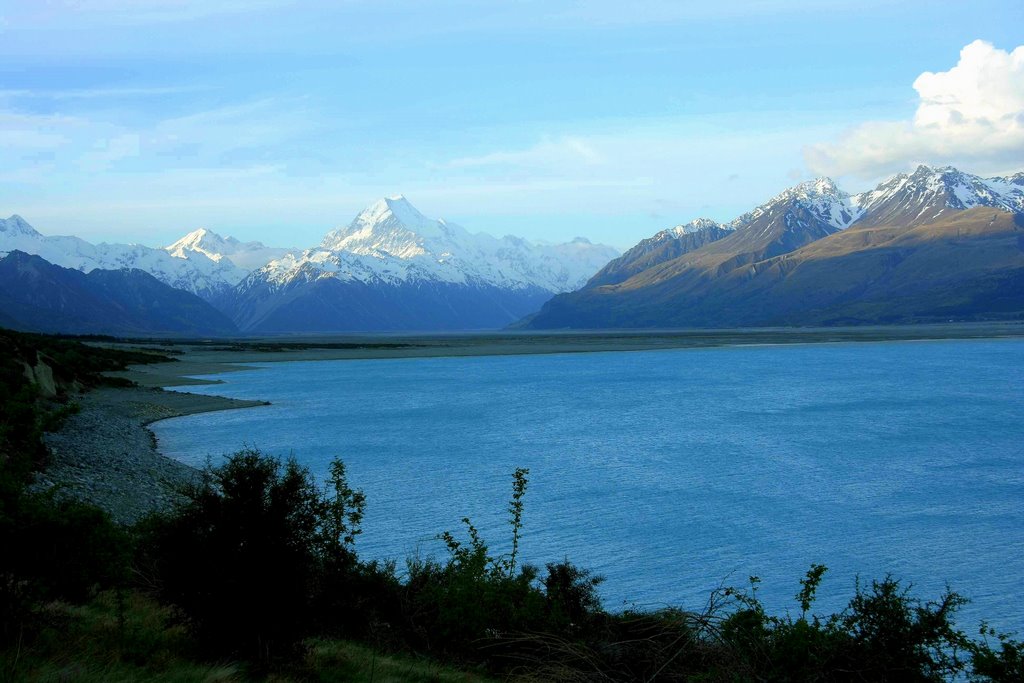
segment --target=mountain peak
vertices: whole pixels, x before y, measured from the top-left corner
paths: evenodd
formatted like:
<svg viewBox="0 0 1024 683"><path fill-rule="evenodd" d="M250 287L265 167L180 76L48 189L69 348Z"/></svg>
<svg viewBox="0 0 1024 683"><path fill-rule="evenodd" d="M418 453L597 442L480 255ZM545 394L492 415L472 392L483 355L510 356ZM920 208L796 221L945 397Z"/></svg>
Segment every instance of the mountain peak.
<svg viewBox="0 0 1024 683"><path fill-rule="evenodd" d="M825 177L820 177L815 179L804 181L783 191L761 206L729 223L726 227L730 229L739 229L776 212L789 212L795 207L808 211L821 221L838 230L844 229L860 217L861 213L853 203L849 194L839 189L832 179Z"/></svg>
<svg viewBox="0 0 1024 683"><path fill-rule="evenodd" d="M936 219L945 214L978 206L987 206L1018 213L1024 208L1024 194L1012 178L995 178L985 179L962 171L952 166L934 167L922 164L911 173L897 174L880 183L875 189L855 196L854 203L868 214L865 225L897 224L909 226Z"/></svg>
<svg viewBox="0 0 1024 683"><path fill-rule="evenodd" d="M231 238L224 239L216 233L205 228L197 228L172 244L163 249L177 258L187 258L194 253L200 253L214 261L219 261L230 249L229 245L236 242Z"/></svg>
<svg viewBox="0 0 1024 683"><path fill-rule="evenodd" d="M919 164L911 175L916 176L945 175L960 175L963 173L958 169L950 165L942 166L932 166L925 164Z"/></svg>
<svg viewBox="0 0 1024 683"><path fill-rule="evenodd" d="M804 181L786 190L777 197L781 198L802 197L835 196L846 196L846 193L840 190L832 179L827 177L820 177L810 180Z"/></svg>
<svg viewBox="0 0 1024 683"><path fill-rule="evenodd" d="M381 198L362 210L348 226L341 227L327 234L320 245L322 249L330 251L351 251L368 255L382 252L403 258L407 258L424 253L422 241L427 238L442 238L451 231L450 226L442 220L432 220L418 211L403 194Z"/></svg>
<svg viewBox="0 0 1024 683"><path fill-rule="evenodd" d="M179 240L174 244L197 244L203 241L208 236L215 239L220 239L219 235L210 231L205 228L199 228L189 233Z"/></svg>
<svg viewBox="0 0 1024 683"><path fill-rule="evenodd" d="M14 214L7 219L0 219L0 232L5 232L11 235L16 235L39 236L39 233L26 221L20 215Z"/></svg>
<svg viewBox="0 0 1024 683"><path fill-rule="evenodd" d="M725 227L710 218L699 217L687 223L677 225L663 232L676 236L691 234L710 228L721 228Z"/></svg>
<svg viewBox="0 0 1024 683"><path fill-rule="evenodd" d="M196 258L200 260L208 259L219 265L227 274L228 280L239 281L246 271L251 271L261 267L272 260L280 258L291 250L283 248L268 247L257 241L243 243L233 237L224 237L206 228L199 228L189 233L171 245L163 248L170 255L180 259Z"/></svg>
<svg viewBox="0 0 1024 683"><path fill-rule="evenodd" d="M390 214L400 221L411 219L414 224L425 218L408 200L404 195L398 194L381 198L368 206L357 215L353 223L357 222L367 224L379 223L387 219Z"/></svg>

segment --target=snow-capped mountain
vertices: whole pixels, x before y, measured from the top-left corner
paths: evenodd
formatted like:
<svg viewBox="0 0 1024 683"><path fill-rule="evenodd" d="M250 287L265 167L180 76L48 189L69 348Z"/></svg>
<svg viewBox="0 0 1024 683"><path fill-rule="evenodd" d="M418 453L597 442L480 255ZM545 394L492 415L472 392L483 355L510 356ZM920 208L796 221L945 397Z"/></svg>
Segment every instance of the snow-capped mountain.
<svg viewBox="0 0 1024 683"><path fill-rule="evenodd" d="M270 248L258 242L244 242L200 228L163 249L121 244L93 244L76 237L42 236L17 215L0 222L0 256L15 249L39 256L53 264L85 272L134 268L147 272L165 284L194 293L232 315L243 329L278 331L417 329L421 330L498 328L532 311L555 293L574 290L617 254L615 249L580 238L564 244L536 244L511 236L497 238L423 216L402 196L379 200L358 215L351 223L327 234L319 246L304 251Z"/></svg>
<svg viewBox="0 0 1024 683"><path fill-rule="evenodd" d="M685 225L656 233L610 263L581 290L555 297L519 325L536 329L565 328L725 326L920 321L1015 316L1024 315L1024 259L1019 248L1024 234L1024 172L1005 177L983 178L953 169L919 166L913 173L896 175L869 191L850 196L825 177L799 184L723 226L730 231L693 249L677 245L688 232Z"/></svg>
<svg viewBox="0 0 1024 683"><path fill-rule="evenodd" d="M672 237L678 237L689 234L694 234L709 228L716 228L720 229L731 230L732 228L725 224L721 224L711 219L705 218L697 218L687 223L681 224L659 232L651 239L664 239Z"/></svg>
<svg viewBox="0 0 1024 683"><path fill-rule="evenodd" d="M588 281L586 288L620 283L656 264L673 260L732 234L733 228L706 218L698 218L688 223L679 225L659 232L653 236L643 240L617 258L611 261Z"/></svg>
<svg viewBox="0 0 1024 683"><path fill-rule="evenodd" d="M280 284L313 270L341 280L390 283L423 281L496 286L509 289L535 287L555 293L576 289L618 253L613 247L592 244L582 237L566 244L540 245L512 236L497 238L484 233L472 233L454 223L426 218L401 195L379 200L358 214L350 224L329 232L318 247L271 262L264 269L268 280Z"/></svg>
<svg viewBox="0 0 1024 683"><path fill-rule="evenodd" d="M933 168L921 165L911 174L898 174L881 183L873 190L855 195L851 200L863 217L860 223L864 225L877 225L898 224L907 226L931 221L949 214L979 206L998 208L1013 213L1024 213L1024 172L1007 177L982 178L950 167Z"/></svg>
<svg viewBox="0 0 1024 683"><path fill-rule="evenodd" d="M145 271L167 285L193 293L209 300L226 292L246 274L231 263L215 261L200 253L189 259L177 258L166 251L135 244L93 244L74 236L43 236L19 216L15 215L7 219L0 219L0 256L15 250L39 256L53 264L87 273L97 269L110 270L133 268Z"/></svg>
<svg viewBox="0 0 1024 683"><path fill-rule="evenodd" d="M0 219L0 256L15 250L39 256L53 264L87 273L97 269L106 270L133 268L145 271L167 285L196 294L209 301L221 298L255 269L264 265L269 261L292 253L286 249L267 247L258 242L243 243L231 237L224 238L206 229L196 230L169 246L162 249L135 244L100 243L94 244L75 236L43 236L19 216L15 215L7 219Z"/></svg>
<svg viewBox="0 0 1024 683"><path fill-rule="evenodd" d="M232 237L222 237L216 233L204 228L200 228L186 235L174 243L163 249L176 258L188 259L195 254L201 254L216 262L222 262L225 258L239 268L240 272L233 285L250 272L259 268L271 261L297 251L285 248L268 247L259 241L242 242Z"/></svg>
<svg viewBox="0 0 1024 683"><path fill-rule="evenodd" d="M780 193L764 204L726 224L728 228L739 229L779 210L784 210L788 207L797 206L806 211L818 220L838 230L846 228L858 219L863 213L849 194L839 189L831 179L823 177L801 183Z"/></svg>
<svg viewBox="0 0 1024 683"><path fill-rule="evenodd" d="M38 256L15 250L0 259L0 317L5 327L36 332L75 334L183 335L237 335L237 329L225 315L194 294L170 287L140 269L94 269L87 273L55 265Z"/></svg>
<svg viewBox="0 0 1024 683"><path fill-rule="evenodd" d="M816 178L787 189L750 211L726 223L701 218L661 231L642 241L606 266L587 285L591 287L617 283L650 268L702 249L697 255L687 259L687 266L692 266L703 257L706 265L718 267L723 258L741 263L787 252L852 226L892 225L909 227L978 206L992 207L1016 213L1024 213L1024 172L1007 177L983 178L948 167L938 168L920 166L911 174L899 174L888 179L873 190L852 195L842 190L829 178ZM666 269L665 275L673 275L680 270Z"/></svg>
<svg viewBox="0 0 1024 683"><path fill-rule="evenodd" d="M245 279L236 290L236 320L242 328L275 331L307 329L315 322L318 330L381 329L446 329L499 327L534 309L553 294L576 289L618 253L615 249L579 238L564 244L536 244L513 236L498 238L482 233L472 233L453 223L426 217L401 195L378 200L357 215L352 222L328 233L317 247L274 260ZM324 311L320 320L310 318L309 307Z"/></svg>

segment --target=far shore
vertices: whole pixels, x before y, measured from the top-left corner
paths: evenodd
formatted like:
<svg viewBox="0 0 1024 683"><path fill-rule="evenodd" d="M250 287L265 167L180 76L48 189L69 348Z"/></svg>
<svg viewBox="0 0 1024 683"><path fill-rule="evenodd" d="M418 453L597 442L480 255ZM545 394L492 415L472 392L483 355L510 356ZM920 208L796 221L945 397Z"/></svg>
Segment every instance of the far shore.
<svg viewBox="0 0 1024 683"><path fill-rule="evenodd" d="M1024 322L1000 322L815 328L768 328L721 330L650 330L532 333L504 332L416 335L336 335L248 338L224 340L129 340L99 343L162 351L176 356L176 362L139 366L113 374L147 387L172 387L222 383L201 377L249 369L246 364L305 361L575 353L721 347L730 346L876 342L1024 337Z"/></svg>

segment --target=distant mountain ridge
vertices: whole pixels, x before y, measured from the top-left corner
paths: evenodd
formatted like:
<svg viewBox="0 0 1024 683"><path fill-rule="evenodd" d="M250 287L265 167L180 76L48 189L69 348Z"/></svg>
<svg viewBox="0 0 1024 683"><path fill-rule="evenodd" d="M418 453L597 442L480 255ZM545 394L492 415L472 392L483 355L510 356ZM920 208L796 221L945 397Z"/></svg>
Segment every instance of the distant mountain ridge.
<svg viewBox="0 0 1024 683"><path fill-rule="evenodd" d="M140 269L92 270L88 273L51 264L41 257L15 250L0 259L0 320L6 326L21 330L51 333L148 335L152 334L221 336L235 334L238 330L229 319L196 295L171 287Z"/></svg>
<svg viewBox="0 0 1024 683"><path fill-rule="evenodd" d="M611 261L588 281L587 287L615 284L622 282L637 274L657 264L675 259L729 235L734 229L707 219L698 219L689 223L662 231L644 240L625 252L622 256Z"/></svg>
<svg viewBox="0 0 1024 683"><path fill-rule="evenodd" d="M45 237L17 215L0 222L0 255L22 251L82 273L101 273L88 281L97 287L109 272L145 271L167 286L200 296L229 318L241 333L448 331L501 328L515 322L532 329L837 324L1024 315L1024 302L1017 312L1022 251L1020 216L1024 213L1024 173L985 179L948 167L919 167L913 172L894 176L869 191L849 195L827 177L800 183L725 224L704 217L663 230L619 255L615 249L580 238L563 244L538 244L516 237L472 233L457 224L424 216L401 194L375 201L348 223L328 232L317 246L303 250L272 248L198 229L165 248L112 244L94 245L75 237ZM160 321L144 316L117 328L141 330ZM0 306L0 321L25 319L28 308L15 315ZM204 319L203 329L224 329L222 322ZM146 300L132 305L146 311ZM154 292L150 303L164 300Z"/></svg>
<svg viewBox="0 0 1024 683"><path fill-rule="evenodd" d="M864 219L858 222L862 225L898 224L908 226L931 221L955 212L981 206L1001 209L1013 213L1024 213L1024 172L1005 177L983 178L962 172L952 167L931 168L921 165L911 174L897 174L879 185L875 190L858 194L854 199Z"/></svg>
<svg viewBox="0 0 1024 683"><path fill-rule="evenodd" d="M235 289L229 307L237 324L244 330L260 332L495 329L534 311L554 294L581 287L600 267L619 254L616 249L580 238L565 244L545 245L510 236L498 238L482 233L472 233L454 223L425 217L402 195L381 199L360 212L349 224L328 232L318 246L298 254L288 254L253 272Z"/></svg>
<svg viewBox="0 0 1024 683"><path fill-rule="evenodd" d="M350 223L329 232L318 246L292 258L287 257L266 264L267 279L276 282L287 281L305 266L341 280L390 283L424 281L476 285L491 285L510 289L535 287L553 292L570 291L579 287L610 259L618 256L618 251L605 245L595 245L582 238L560 245L538 245L511 235L499 239L485 233L471 233L457 224L425 217L402 195L380 199L361 212Z"/></svg>
<svg viewBox="0 0 1024 683"><path fill-rule="evenodd" d="M245 275L271 261L297 251L292 249L269 247L257 241L243 242L229 236L225 238L205 228L200 228L186 235L179 240L163 249L172 256L182 259L187 259L199 254L217 263L228 261L243 272L233 284L237 284Z"/></svg>
<svg viewBox="0 0 1024 683"><path fill-rule="evenodd" d="M498 238L482 233L472 233L454 223L426 218L401 195L381 199L360 212L351 223L328 232L319 245L305 251L267 247L259 242L244 242L200 228L162 249L120 244L92 244L77 237L44 237L19 216L0 221L0 255L16 250L40 256L50 263L86 273L138 268L172 287L198 295L232 318L244 332L323 332L405 330L429 331L500 328L538 309L551 295L579 288L601 267L618 255L618 250L580 238L563 244L537 244L512 236Z"/></svg>
<svg viewBox="0 0 1024 683"><path fill-rule="evenodd" d="M191 249L181 241L165 249L152 248L136 244L91 243L75 236L44 236L33 228L20 216L14 215L7 219L0 219L0 256L13 251L20 251L39 256L53 264L87 273L96 269L111 270L134 268L145 271L171 287L190 292L210 301L222 296L246 276L249 271L237 265L229 258L220 258L218 254ZM205 230L208 235L221 239Z"/></svg>
<svg viewBox="0 0 1024 683"><path fill-rule="evenodd" d="M727 224L705 223L694 231L670 229L645 240L608 265L580 290L554 297L537 313L519 324L530 329L573 328L750 326L890 322L1001 315L1024 314L1024 287L1017 297L1012 283L1019 283L1024 247L1020 234L1024 200L1024 174L985 179L950 168L919 167L913 173L895 175L873 190L850 196L826 178L799 184ZM905 275L925 262L934 272L922 267L915 282ZM989 311L982 291L995 297Z"/></svg>

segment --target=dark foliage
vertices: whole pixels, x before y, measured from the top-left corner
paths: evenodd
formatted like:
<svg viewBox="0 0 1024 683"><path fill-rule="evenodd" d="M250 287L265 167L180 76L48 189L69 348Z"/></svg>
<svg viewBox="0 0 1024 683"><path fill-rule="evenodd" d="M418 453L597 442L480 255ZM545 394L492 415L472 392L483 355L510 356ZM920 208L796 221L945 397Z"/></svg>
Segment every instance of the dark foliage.
<svg viewBox="0 0 1024 683"><path fill-rule="evenodd" d="M755 576L748 590L726 589L715 593L703 613L673 609L615 614L603 611L596 591L601 579L565 561L547 565L545 574L517 562L527 471L516 471L508 514L512 535L510 554L496 556L467 517L464 540L449 531L438 536L448 550L446 559L409 560L404 576L398 577L393 563L361 563L353 551L364 502L361 494L348 486L342 464L336 461L327 491L318 489L305 469L247 449L206 472L206 480L189 493L189 501L174 516L150 521L148 544L164 597L183 609L210 654L234 654L265 662L285 654L305 636L330 634L363 640L379 648L408 650L440 658L484 665L497 672L526 672L543 680L662 681L887 681L941 681L973 673L978 680L1015 680L1021 669L1021 644L990 630L982 634L996 641L972 641L954 627L953 616L965 600L951 591L934 602L920 601L891 577L858 587L846 610L821 619L810 612L826 567L812 564L796 596L801 616L781 618L768 612L757 597Z"/></svg>
<svg viewBox="0 0 1024 683"><path fill-rule="evenodd" d="M47 452L41 438L44 431L55 429L62 420L79 409L72 397L79 389L104 382L100 372L125 368L126 364L160 361L163 357L137 352L94 347L63 339L0 330L0 517L0 634L5 641L16 637L24 630L37 604L57 598L79 600L96 588L118 585L127 576L130 546L126 532L115 526L104 512L88 505L28 491L33 473L46 465ZM44 368L53 376L53 391L44 394L35 382L34 368Z"/></svg>
<svg viewBox="0 0 1024 683"><path fill-rule="evenodd" d="M238 655L267 661L286 654L316 625L312 618L324 578L356 567L352 546L362 514L362 494L347 487L341 462L335 463L331 488L322 491L307 470L292 460L283 463L254 449L239 451L218 467L207 467L201 482L185 491L187 499L174 515L149 519L144 531L148 564L154 568L164 597L184 611L200 641L216 653Z"/></svg>

